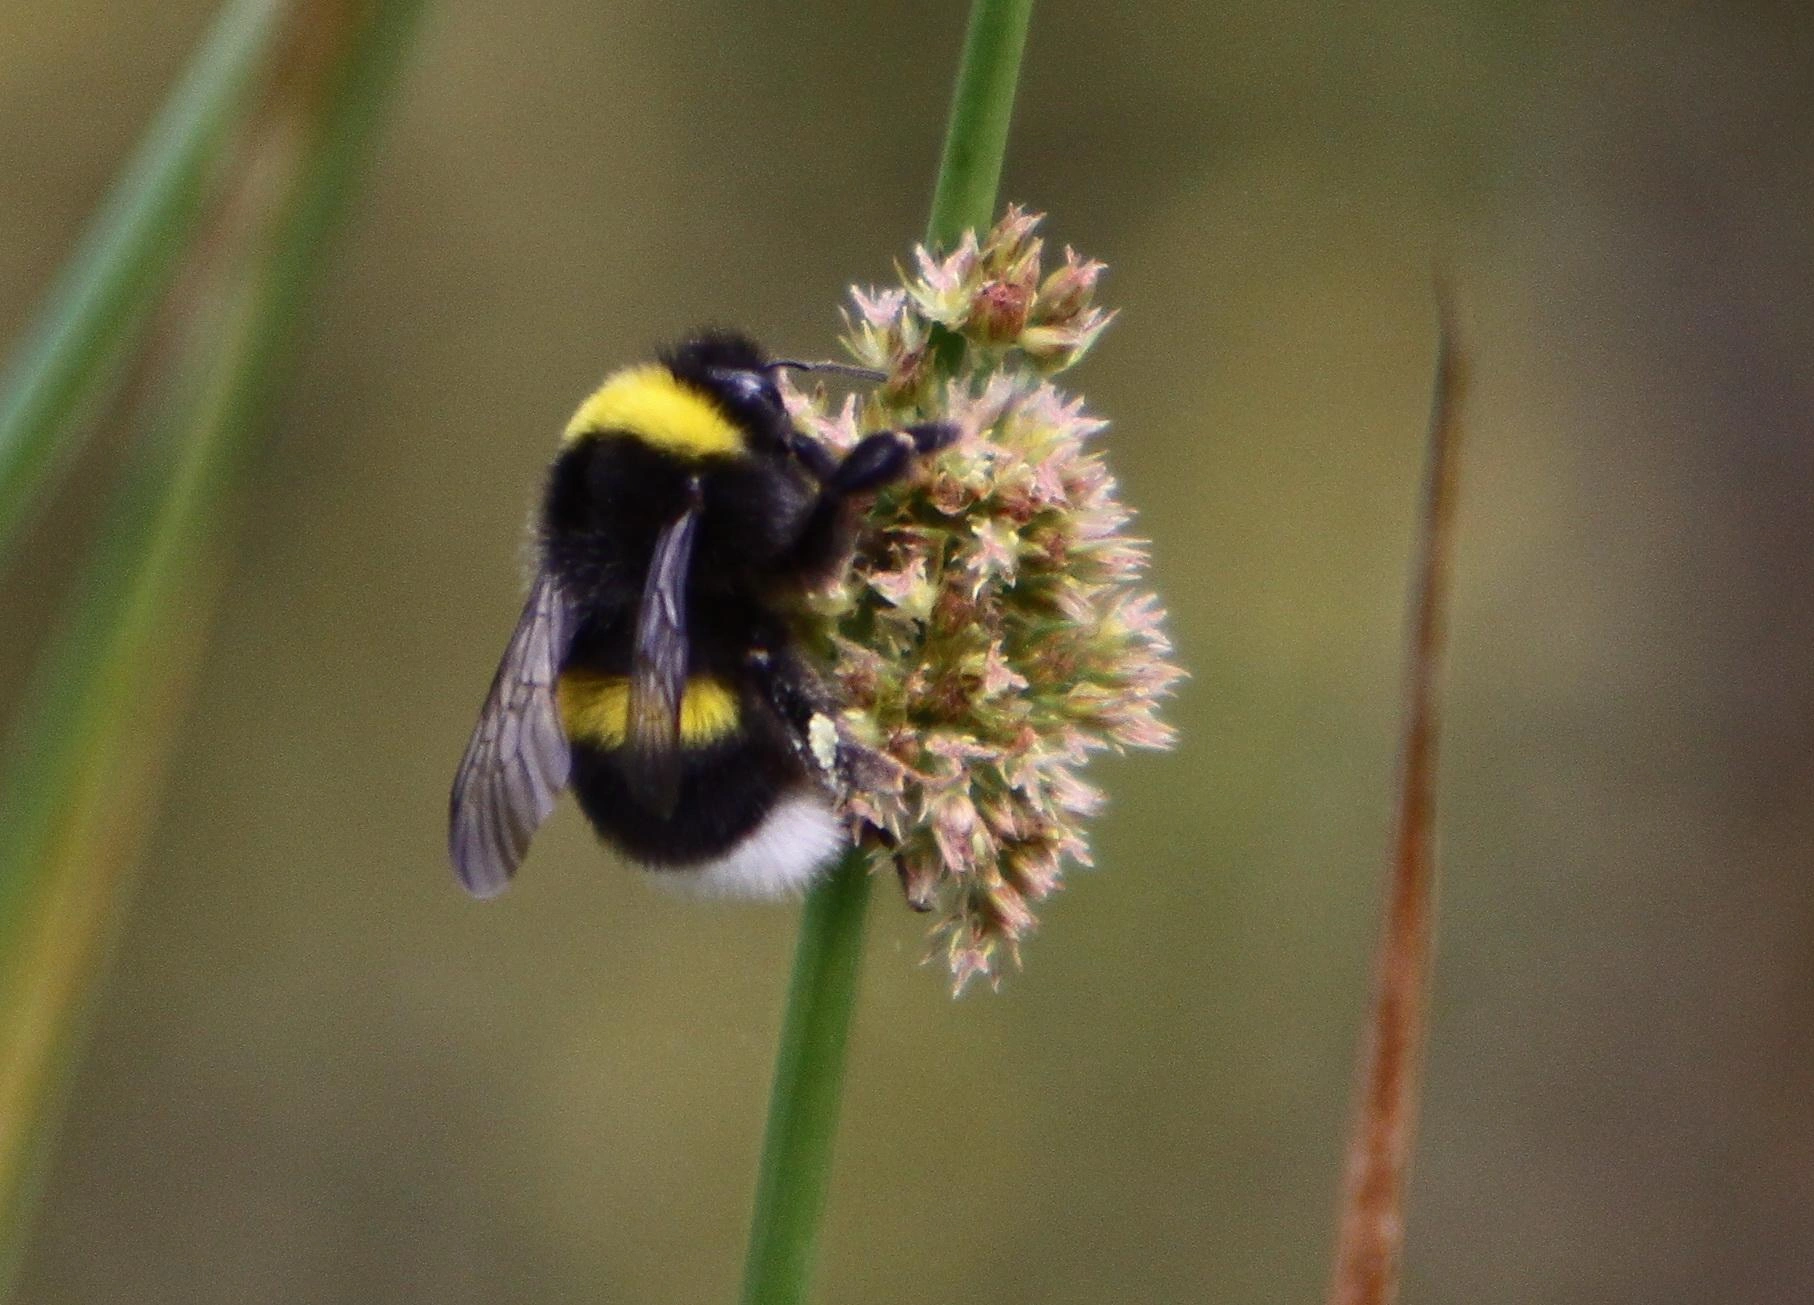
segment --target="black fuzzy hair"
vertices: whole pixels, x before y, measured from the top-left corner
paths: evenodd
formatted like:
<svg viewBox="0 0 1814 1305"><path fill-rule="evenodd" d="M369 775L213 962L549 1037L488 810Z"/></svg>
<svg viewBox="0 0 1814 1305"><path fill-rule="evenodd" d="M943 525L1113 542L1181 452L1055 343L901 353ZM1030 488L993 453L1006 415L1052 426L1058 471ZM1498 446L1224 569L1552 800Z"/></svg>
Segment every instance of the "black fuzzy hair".
<svg viewBox="0 0 1814 1305"><path fill-rule="evenodd" d="M715 389L711 376L712 370L763 371L768 367L768 359L763 350L746 335L729 329L709 328L700 331L659 355L661 362L677 376L710 389Z"/></svg>

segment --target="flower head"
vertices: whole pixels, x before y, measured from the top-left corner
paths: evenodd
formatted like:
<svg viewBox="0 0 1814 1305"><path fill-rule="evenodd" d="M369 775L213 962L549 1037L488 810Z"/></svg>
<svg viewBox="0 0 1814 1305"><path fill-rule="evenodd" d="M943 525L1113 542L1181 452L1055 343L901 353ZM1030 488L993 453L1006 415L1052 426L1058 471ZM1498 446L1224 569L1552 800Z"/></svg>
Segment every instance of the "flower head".
<svg viewBox="0 0 1814 1305"><path fill-rule="evenodd" d="M938 913L933 932L959 991L973 976L995 978L1036 924L1033 907L1059 887L1063 864L1090 860L1084 824L1102 798L1078 773L1091 752L1106 748L1166 748L1174 737L1156 709L1178 679L1157 598L1141 587L1148 559L1094 440L1106 426L1049 379L1085 355L1112 316L1092 304L1102 265L1065 250L1063 265L1043 276L1037 216L1012 208L982 241L971 234L943 257L921 249L898 289L853 290L846 342L858 360L888 376L859 414L852 401L833 411L817 396L789 391L794 418L826 445L846 450L862 430L939 418L956 424L960 437L917 477L878 493L847 577L818 603L824 652L844 694L840 732L871 756L844 796L850 815L881 833L869 842L876 867L894 865L914 906Z"/></svg>

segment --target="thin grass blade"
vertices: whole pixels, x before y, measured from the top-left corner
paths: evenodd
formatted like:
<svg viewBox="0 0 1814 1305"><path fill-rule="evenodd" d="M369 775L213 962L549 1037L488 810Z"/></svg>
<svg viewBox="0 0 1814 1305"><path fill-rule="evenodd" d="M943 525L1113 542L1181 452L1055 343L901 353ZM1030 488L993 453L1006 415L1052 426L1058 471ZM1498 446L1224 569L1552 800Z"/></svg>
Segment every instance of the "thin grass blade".
<svg viewBox="0 0 1814 1305"><path fill-rule="evenodd" d="M1414 568L1408 640L1398 809L1371 1018L1363 1051L1347 1160L1329 1305L1389 1305L1397 1299L1403 1250L1405 1181L1413 1148L1427 1026L1437 869L1434 844L1435 800L1441 681L1454 542L1462 407L1468 366L1448 288L1437 284L1440 338L1430 422L1418 561Z"/></svg>
<svg viewBox="0 0 1814 1305"><path fill-rule="evenodd" d="M139 450L66 622L37 669L0 788L0 1073L0 1287L10 1288L90 992L127 897L131 867L205 630L236 476L295 337L310 276L341 213L420 5L391 0L370 4L315 3L299 6L281 72L263 101L208 241L190 253L184 277L195 293L170 306L156 334L178 376Z"/></svg>
<svg viewBox="0 0 1814 1305"><path fill-rule="evenodd" d="M133 328L166 281L204 209L210 180L235 123L242 119L281 24L282 0L232 0L222 11L78 243L0 375L0 557L78 443L82 427L72 419L124 348Z"/></svg>

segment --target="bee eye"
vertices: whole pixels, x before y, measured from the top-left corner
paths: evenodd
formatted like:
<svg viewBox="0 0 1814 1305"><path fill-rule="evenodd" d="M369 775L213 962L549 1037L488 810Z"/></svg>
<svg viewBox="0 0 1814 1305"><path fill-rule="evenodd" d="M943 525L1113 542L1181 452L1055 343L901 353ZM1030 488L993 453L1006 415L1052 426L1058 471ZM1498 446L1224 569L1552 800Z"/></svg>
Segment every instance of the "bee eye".
<svg viewBox="0 0 1814 1305"><path fill-rule="evenodd" d="M757 403L778 411L782 406L778 390L772 378L766 373L740 369L713 369L712 374L738 399L749 402Z"/></svg>

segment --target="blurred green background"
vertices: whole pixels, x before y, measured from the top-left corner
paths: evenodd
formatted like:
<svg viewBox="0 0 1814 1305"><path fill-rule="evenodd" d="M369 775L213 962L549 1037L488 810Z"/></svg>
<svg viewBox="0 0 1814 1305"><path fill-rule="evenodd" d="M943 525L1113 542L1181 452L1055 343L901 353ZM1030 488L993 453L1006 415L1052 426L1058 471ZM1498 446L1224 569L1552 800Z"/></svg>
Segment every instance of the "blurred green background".
<svg viewBox="0 0 1814 1305"><path fill-rule="evenodd" d="M1049 906L1024 972L954 1004L891 885L877 895L818 1295L827 1302L1304 1301L1321 1296L1393 781L1401 609L1432 352L1430 267L1455 269L1476 355L1444 781L1445 873L1431 1067L1409 1221L1409 1301L1781 1302L1814 1296L1814 677L1814 521L1813 20L1791 5L1114 5L1040 0L1002 193L1050 213L1047 234L1107 260L1120 320L1079 373L1147 533L1186 666L1177 754L1104 762L1098 863ZM677 902L607 862L565 808L503 901L465 900L443 861L445 788L517 609L526 514L557 430L601 372L703 322L737 323L790 354L829 354L844 285L881 279L923 227L964 6L524 4L434 6L253 489L233 575L65 1127L21 1293L22 1302L701 1302L734 1294L795 911ZM210 5L0 0L0 338L11 339L200 32ZM0 711L8 711L107 481L104 456L79 473L0 579Z"/></svg>

